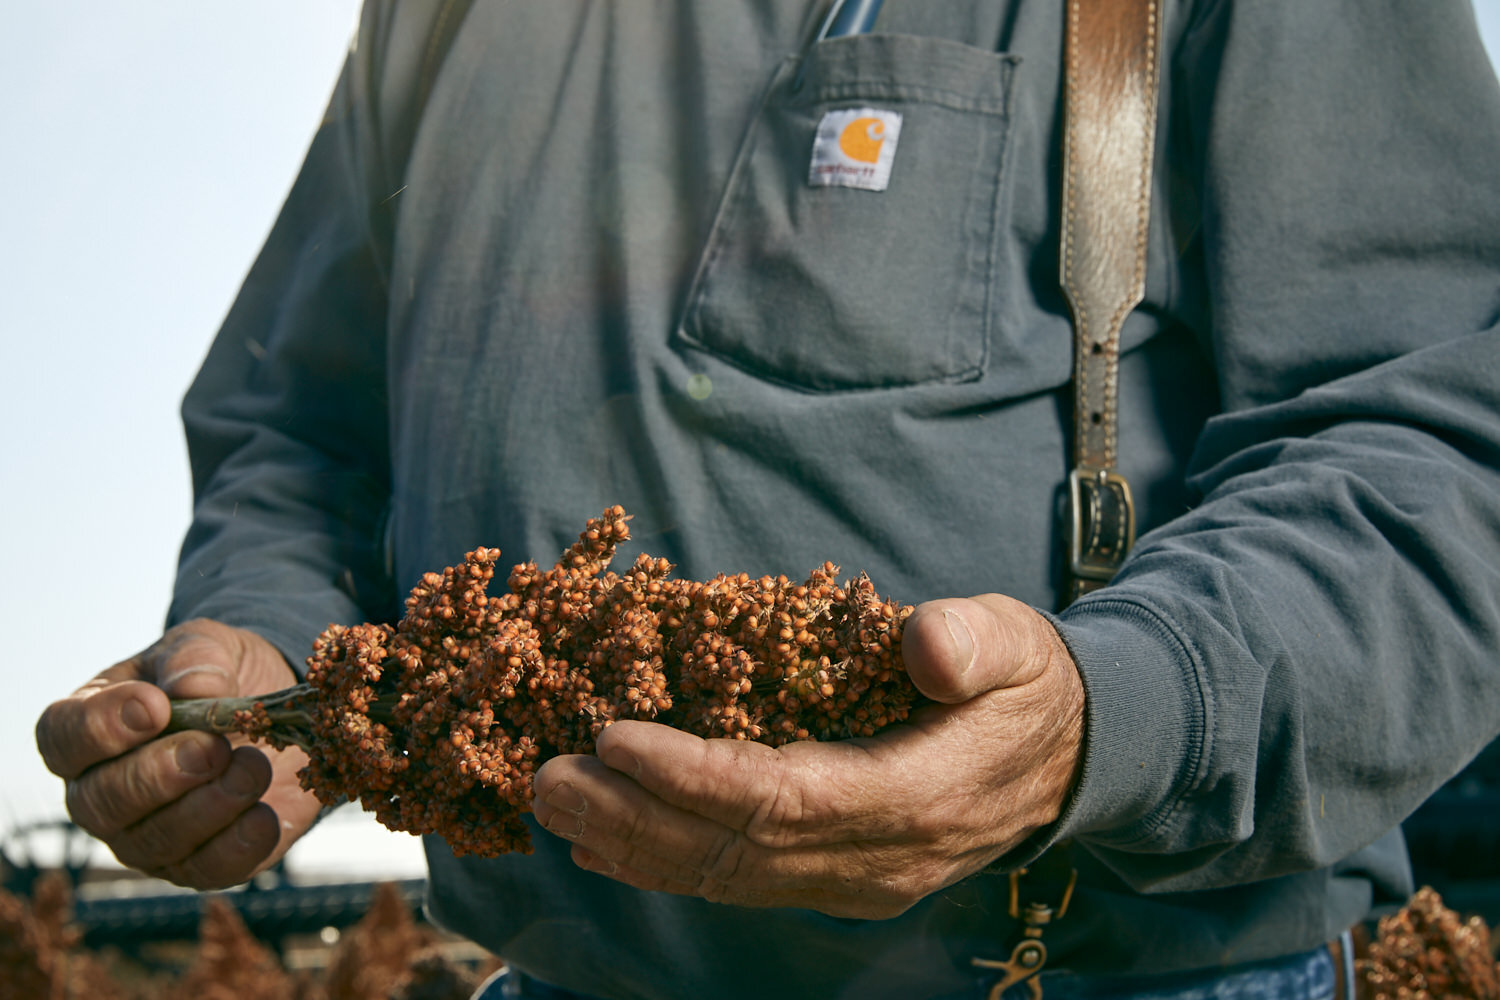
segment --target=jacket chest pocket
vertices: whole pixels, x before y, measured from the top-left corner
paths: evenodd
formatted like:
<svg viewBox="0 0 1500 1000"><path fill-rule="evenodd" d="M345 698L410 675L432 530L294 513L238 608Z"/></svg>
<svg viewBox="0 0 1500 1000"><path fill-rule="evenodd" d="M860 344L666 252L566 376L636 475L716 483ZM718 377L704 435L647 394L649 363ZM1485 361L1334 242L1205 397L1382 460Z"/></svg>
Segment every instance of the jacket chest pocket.
<svg viewBox="0 0 1500 1000"><path fill-rule="evenodd" d="M783 63L739 152L691 288L677 338L764 378L809 390L858 389L977 379L985 365L995 281L998 213L1007 125L1007 100L1015 58L940 39L899 35L865 35L827 41Z"/></svg>

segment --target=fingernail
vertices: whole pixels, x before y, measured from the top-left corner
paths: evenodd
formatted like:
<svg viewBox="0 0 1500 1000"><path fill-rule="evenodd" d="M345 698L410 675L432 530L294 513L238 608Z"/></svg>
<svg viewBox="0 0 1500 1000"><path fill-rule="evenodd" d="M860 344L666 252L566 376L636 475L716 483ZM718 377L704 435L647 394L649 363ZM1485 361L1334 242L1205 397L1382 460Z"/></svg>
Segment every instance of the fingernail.
<svg viewBox="0 0 1500 1000"><path fill-rule="evenodd" d="M576 815L582 815L586 808L586 803L583 797L571 783L563 782L556 786L545 798L546 804L556 809Z"/></svg>
<svg viewBox="0 0 1500 1000"><path fill-rule="evenodd" d="M254 775L242 767L230 767L223 776L220 783L223 790L233 797L246 799L258 797L259 784Z"/></svg>
<svg viewBox="0 0 1500 1000"><path fill-rule="evenodd" d="M963 617L951 609L944 609L942 613L944 623L953 645L953 655L958 664L957 676L961 678L966 674L972 665L975 653L975 646L972 632Z"/></svg>
<svg viewBox="0 0 1500 1000"><path fill-rule="evenodd" d="M174 759L179 770L186 774L194 776L205 775L212 769L208 756L203 748L195 741L188 740L179 744L174 753Z"/></svg>
<svg viewBox="0 0 1500 1000"><path fill-rule="evenodd" d="M235 825L235 836L240 846L247 848L254 848L258 846L257 838L254 836L253 829L252 813L247 813L238 820Z"/></svg>
<svg viewBox="0 0 1500 1000"><path fill-rule="evenodd" d="M178 685L189 678L202 675L211 675L221 679L224 683L229 684L230 680L229 674L222 668L214 665L202 664L182 668L163 675L158 682L159 686L170 693Z"/></svg>
<svg viewBox="0 0 1500 1000"><path fill-rule="evenodd" d="M132 698L121 706L121 720L132 731L143 733L149 733L155 730L150 711L140 699Z"/></svg>
<svg viewBox="0 0 1500 1000"><path fill-rule="evenodd" d="M581 847L573 847L575 864L587 871L605 875L614 875L619 869L614 862L606 860Z"/></svg>
<svg viewBox="0 0 1500 1000"><path fill-rule="evenodd" d="M558 836L568 839L575 839L582 835L584 824L581 817L572 813L559 811L554 813L544 825L548 831Z"/></svg>

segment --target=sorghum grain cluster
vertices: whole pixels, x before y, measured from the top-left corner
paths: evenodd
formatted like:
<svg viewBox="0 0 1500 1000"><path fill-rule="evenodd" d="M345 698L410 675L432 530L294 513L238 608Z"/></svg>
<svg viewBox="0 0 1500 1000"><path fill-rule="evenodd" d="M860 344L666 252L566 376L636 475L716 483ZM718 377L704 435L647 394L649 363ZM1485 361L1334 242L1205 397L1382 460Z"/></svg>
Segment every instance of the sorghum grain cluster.
<svg viewBox="0 0 1500 1000"><path fill-rule="evenodd" d="M666 723L700 736L757 740L768 744L867 736L906 718L916 697L899 655L901 629L912 609L882 599L865 576L837 584L838 568L827 562L799 584L781 576L721 575L703 582L672 579L669 562L642 554L623 574L608 569L617 547L629 538L626 512L615 506L593 520L554 566L515 565L503 593L489 594L499 550L475 548L460 565L425 575L407 599L404 618L396 625L331 626L316 641L298 714L310 738L311 762L301 773L302 784L326 803L355 798L391 829L442 835L456 853L486 856L531 849L522 815L530 809L534 770L553 754L592 753L598 732L617 719L644 719ZM275 717L261 705L237 717L240 729L284 746Z"/></svg>

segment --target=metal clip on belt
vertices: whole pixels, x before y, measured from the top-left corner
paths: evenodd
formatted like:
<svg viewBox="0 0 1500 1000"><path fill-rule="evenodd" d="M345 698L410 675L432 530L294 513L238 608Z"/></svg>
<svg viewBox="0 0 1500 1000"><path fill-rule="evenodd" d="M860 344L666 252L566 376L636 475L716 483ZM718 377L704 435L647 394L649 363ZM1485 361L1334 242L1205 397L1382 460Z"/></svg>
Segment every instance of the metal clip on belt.
<svg viewBox="0 0 1500 1000"><path fill-rule="evenodd" d="M1010 873L1009 916L1025 923L1024 937L1015 947L1008 962L974 957L972 963L975 967L999 971L1003 974L990 988L987 1000L1001 1000L1005 992L1013 986L1024 984L1032 1000L1042 1000L1043 990L1037 977L1047 962L1047 947L1041 940L1044 928L1054 920L1065 916L1076 884L1077 872L1072 869L1060 900L1056 907L1034 902L1028 904L1023 915L1019 901L1019 882L1028 872L1023 868Z"/></svg>

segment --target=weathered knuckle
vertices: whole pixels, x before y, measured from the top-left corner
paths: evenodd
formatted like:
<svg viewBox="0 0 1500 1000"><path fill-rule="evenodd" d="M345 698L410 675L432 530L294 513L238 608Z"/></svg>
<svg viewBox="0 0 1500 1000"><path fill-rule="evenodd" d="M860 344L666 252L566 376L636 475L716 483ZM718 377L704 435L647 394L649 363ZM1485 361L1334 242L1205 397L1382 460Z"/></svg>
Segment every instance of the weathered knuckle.
<svg viewBox="0 0 1500 1000"><path fill-rule="evenodd" d="M121 753L131 748L134 744L120 734L119 704L106 704L115 700L103 695L97 695L91 699L75 703L77 710L70 715L72 723L70 737L75 741L73 745L75 756L81 751L89 756L82 763L85 768L101 759Z"/></svg>
<svg viewBox="0 0 1500 1000"><path fill-rule="evenodd" d="M807 820L809 815L808 804L803 785L798 781L792 780L788 768L777 768L771 779L769 793L763 797L764 805L752 818L744 833L751 841L762 846L773 847L786 843Z"/></svg>
<svg viewBox="0 0 1500 1000"><path fill-rule="evenodd" d="M696 888L696 894L708 902L720 904L740 904L744 902L736 892L734 887L725 881L713 878L706 877L700 880Z"/></svg>
<svg viewBox="0 0 1500 1000"><path fill-rule="evenodd" d="M127 823L118 791L110 784L97 780L91 781L82 778L68 783L65 800L70 815L79 826L99 838L109 838L117 834Z"/></svg>
<svg viewBox="0 0 1500 1000"><path fill-rule="evenodd" d="M176 863L163 867L172 874L171 880L178 884L201 890L222 889L244 882L253 872L255 863L237 857L237 852L228 847L221 834Z"/></svg>
<svg viewBox="0 0 1500 1000"><path fill-rule="evenodd" d="M91 783L81 779L76 779L65 782L64 797L65 808L75 824L97 838L103 839L113 836L119 828L103 821L103 816L95 800L95 796L91 789Z"/></svg>
<svg viewBox="0 0 1500 1000"><path fill-rule="evenodd" d="M117 858L127 866L140 869L178 863L191 851L191 847L184 848L181 842L181 834L155 817L148 818L121 832L113 846Z"/></svg>
<svg viewBox="0 0 1500 1000"><path fill-rule="evenodd" d="M168 803L174 797L166 786L164 771L168 765L162 759L162 748L152 748L155 752L137 754L122 762L120 767L115 769L119 786L117 808L121 809L121 815L130 815L129 823Z"/></svg>
<svg viewBox="0 0 1500 1000"><path fill-rule="evenodd" d="M805 797L800 786L784 781L778 787L766 820L769 827L776 833L781 833L803 822L807 815L807 806Z"/></svg>
<svg viewBox="0 0 1500 1000"><path fill-rule="evenodd" d="M46 707L38 719L34 729L34 739L39 752L45 764L53 773L65 778L74 777L63 749L70 746L71 742L59 736L65 725L63 721L65 713L64 703L54 702Z"/></svg>
<svg viewBox="0 0 1500 1000"><path fill-rule="evenodd" d="M155 867L143 867L138 870L151 878L187 889L203 890L221 887L198 885L188 880L182 875L177 866L159 866Z"/></svg>
<svg viewBox="0 0 1500 1000"><path fill-rule="evenodd" d="M161 867L162 877L176 885L197 890L208 890L224 888L234 883L224 882L209 877L200 860L195 855L174 864Z"/></svg>
<svg viewBox="0 0 1500 1000"><path fill-rule="evenodd" d="M112 837L163 805L170 799L158 785L148 760L137 757L92 769L66 785L65 800L70 814L80 826L99 837Z"/></svg>
<svg viewBox="0 0 1500 1000"><path fill-rule="evenodd" d="M126 753L145 742L147 737L127 730L121 716L121 709L125 702L140 695L140 689L150 687L132 684L105 684L91 691L86 687L74 696L55 702L46 709L36 725L35 735L38 749L49 769L65 778L75 778L97 764Z"/></svg>
<svg viewBox="0 0 1500 1000"><path fill-rule="evenodd" d="M49 705L38 721L35 732L38 749L48 768L63 778L75 778L105 754L99 749L112 743L114 734L106 713L98 710L87 699L72 698Z"/></svg>
<svg viewBox="0 0 1500 1000"><path fill-rule="evenodd" d="M1025 617L1026 627L1023 648L1017 651L1017 662L1024 665L1027 669L1028 674L1039 673L1048 666L1052 659L1057 640L1055 630L1043 617L1033 614Z"/></svg>
<svg viewBox="0 0 1500 1000"><path fill-rule="evenodd" d="M624 818L622 838L625 843L635 848L651 844L659 826L649 808L641 806L631 810Z"/></svg>
<svg viewBox="0 0 1500 1000"><path fill-rule="evenodd" d="M150 662L158 662L172 658L188 645L208 641L217 645L222 643L222 634L228 628L210 619L194 618L180 623L171 627L139 654L137 658Z"/></svg>
<svg viewBox="0 0 1500 1000"><path fill-rule="evenodd" d="M724 885L706 881L699 884L695 894L707 902L718 904L733 904L734 900L728 899Z"/></svg>
<svg viewBox="0 0 1500 1000"><path fill-rule="evenodd" d="M746 858L745 841L731 830L725 829L717 836L705 842L702 851L691 861L691 868L699 875L700 886L706 887L710 884L725 885L734 882L742 871Z"/></svg>

